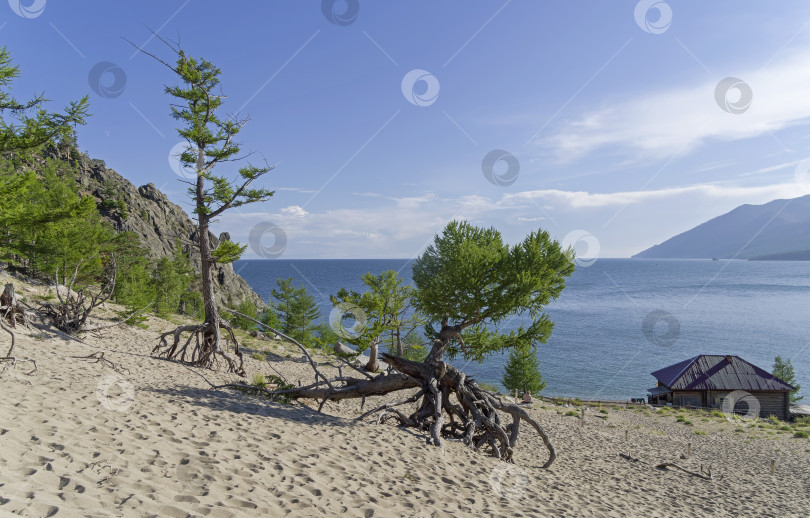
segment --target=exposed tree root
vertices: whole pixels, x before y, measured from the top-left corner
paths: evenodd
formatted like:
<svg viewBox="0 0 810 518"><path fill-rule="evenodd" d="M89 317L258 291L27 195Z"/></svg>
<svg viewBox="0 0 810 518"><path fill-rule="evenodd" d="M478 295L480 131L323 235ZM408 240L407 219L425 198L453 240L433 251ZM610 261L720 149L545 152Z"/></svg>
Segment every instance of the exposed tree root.
<svg viewBox="0 0 810 518"><path fill-rule="evenodd" d="M199 324L179 326L174 330L161 334L159 344L154 347L152 355L163 357L167 359L190 363L198 367L209 369L217 369L220 359L224 360L227 367L227 371L244 377L243 355L239 348L239 344L230 325L226 321L220 319L216 326L206 322ZM225 329L234 345L235 359L221 347L220 329ZM190 334L182 345L180 345L181 337L186 331ZM170 334L174 337L170 345L167 339Z"/></svg>
<svg viewBox="0 0 810 518"><path fill-rule="evenodd" d="M541 437L550 455L543 467L548 468L556 458L556 451L542 427L521 407L507 403L480 388L475 381L443 361L416 362L383 353L381 358L399 372L362 379L340 376L329 380L321 373L301 344L272 329L281 337L299 345L309 359L316 373L315 382L311 385L285 390L264 390L268 395L287 394L297 398L308 398L321 400L319 411L325 402L387 394L404 389L420 388L416 395L381 406L363 414L359 420L379 412L377 423L393 420L402 426L414 427L428 432L428 444L443 447L443 438L458 439L474 450L484 449L497 458L509 462L513 461L521 421L528 423ZM408 416L395 408L410 403L417 403L421 398L416 410ZM248 385L230 384L221 387L244 388ZM512 417L511 422L506 423L501 412Z"/></svg>

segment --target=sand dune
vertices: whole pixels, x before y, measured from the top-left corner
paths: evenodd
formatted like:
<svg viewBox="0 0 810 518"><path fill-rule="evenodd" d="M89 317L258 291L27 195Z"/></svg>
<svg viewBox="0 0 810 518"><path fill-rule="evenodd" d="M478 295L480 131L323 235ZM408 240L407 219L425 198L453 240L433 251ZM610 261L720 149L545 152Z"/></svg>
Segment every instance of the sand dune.
<svg viewBox="0 0 810 518"><path fill-rule="evenodd" d="M749 426L738 432L739 426L714 417L687 427L668 416L605 407L607 415L590 408L588 422L581 429L578 418L564 415L569 409L550 405L530 411L547 429L558 450L559 459L548 471L540 468L547 456L540 439L524 430L515 464L504 464L448 440L445 451L425 446L425 436L412 430L351 420L360 413L359 401L327 405L325 415L299 404L268 403L229 391L212 391L200 373L216 384L233 378L220 373L199 371L148 356L160 330L172 328L171 323L152 318L149 330L123 326L76 342L46 327L19 331L16 354L36 358L40 370L29 377L27 364L5 371L0 380L0 512L30 516L364 516L717 516L810 517L810 441ZM691 470L712 464L715 481L701 480L678 471L654 469L658 462L677 462ZM312 378L307 366L292 358L272 364L290 380ZM99 352L129 369L119 374L108 366L77 358ZM248 372L272 372L264 363L250 358ZM770 458L776 458L776 474L769 474ZM641 460L633 463L619 456L621 452ZM693 456L681 460L690 442Z"/></svg>

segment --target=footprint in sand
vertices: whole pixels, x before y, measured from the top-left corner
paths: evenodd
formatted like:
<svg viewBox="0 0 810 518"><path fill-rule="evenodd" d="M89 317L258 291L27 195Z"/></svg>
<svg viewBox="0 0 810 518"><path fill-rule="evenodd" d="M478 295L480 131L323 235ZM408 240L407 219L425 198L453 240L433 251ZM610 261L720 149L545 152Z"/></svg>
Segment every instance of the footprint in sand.
<svg viewBox="0 0 810 518"><path fill-rule="evenodd" d="M200 495L204 495L208 494L208 488L211 482L216 480L217 470L215 466L219 461L206 457L190 457L186 456L181 460L176 469L177 477L187 492L191 494Z"/></svg>

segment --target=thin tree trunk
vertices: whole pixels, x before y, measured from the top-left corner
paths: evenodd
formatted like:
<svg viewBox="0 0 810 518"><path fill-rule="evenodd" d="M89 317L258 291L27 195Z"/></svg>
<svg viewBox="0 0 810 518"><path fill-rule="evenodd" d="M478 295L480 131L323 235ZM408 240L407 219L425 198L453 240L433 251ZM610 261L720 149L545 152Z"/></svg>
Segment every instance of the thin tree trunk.
<svg viewBox="0 0 810 518"><path fill-rule="evenodd" d="M198 148L196 168L198 172L196 187L196 205L197 209L199 241L201 262L202 292L205 314L205 320L210 326L211 335L206 337L214 344L219 344L219 324L220 320L214 297L211 272L211 254L209 236L209 218L205 212L204 197L204 177L199 173L203 170L205 163L204 149L200 146Z"/></svg>
<svg viewBox="0 0 810 518"><path fill-rule="evenodd" d="M403 357L404 352L401 337L401 330L399 326L396 329L396 336L397 356L399 357Z"/></svg>

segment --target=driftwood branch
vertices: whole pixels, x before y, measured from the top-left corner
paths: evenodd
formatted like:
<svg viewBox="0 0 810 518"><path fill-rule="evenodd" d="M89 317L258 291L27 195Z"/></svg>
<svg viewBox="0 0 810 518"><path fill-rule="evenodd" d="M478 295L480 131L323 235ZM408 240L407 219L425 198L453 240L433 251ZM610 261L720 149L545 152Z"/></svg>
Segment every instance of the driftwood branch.
<svg viewBox="0 0 810 518"><path fill-rule="evenodd" d="M94 363L100 363L104 366L107 366L111 368L116 372L123 375L130 375L130 371L120 363L116 363L112 361L104 358L105 351L100 351L86 356L72 356L72 358L87 360L95 360Z"/></svg>
<svg viewBox="0 0 810 518"><path fill-rule="evenodd" d="M301 343L294 339L253 318L236 311L226 308L225 309L229 312L237 315L265 328L274 333L283 339L295 344L304 354L316 374L316 383L319 376L323 379L331 390L333 387L327 377L322 374L318 369L316 364L307 350Z"/></svg>
<svg viewBox="0 0 810 518"><path fill-rule="evenodd" d="M708 471L704 472L701 465L701 472L697 472L686 469L677 464L673 463L663 463L656 466L657 469L661 469L674 468L684 472L688 474L705 480L713 480L713 477L711 473L711 467L709 467Z"/></svg>

